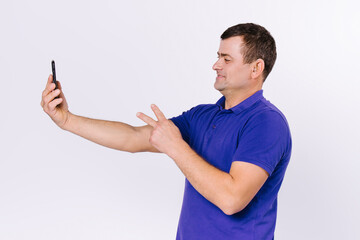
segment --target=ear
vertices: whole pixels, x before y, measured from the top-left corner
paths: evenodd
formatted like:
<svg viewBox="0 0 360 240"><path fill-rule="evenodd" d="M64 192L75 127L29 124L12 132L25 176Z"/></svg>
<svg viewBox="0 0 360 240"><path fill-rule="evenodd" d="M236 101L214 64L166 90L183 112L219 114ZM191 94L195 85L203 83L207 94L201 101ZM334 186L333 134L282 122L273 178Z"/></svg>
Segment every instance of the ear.
<svg viewBox="0 0 360 240"><path fill-rule="evenodd" d="M252 68L251 77L255 79L255 78L259 78L260 76L262 79L262 74L264 70L265 66L264 60L262 59L258 59L252 63Z"/></svg>

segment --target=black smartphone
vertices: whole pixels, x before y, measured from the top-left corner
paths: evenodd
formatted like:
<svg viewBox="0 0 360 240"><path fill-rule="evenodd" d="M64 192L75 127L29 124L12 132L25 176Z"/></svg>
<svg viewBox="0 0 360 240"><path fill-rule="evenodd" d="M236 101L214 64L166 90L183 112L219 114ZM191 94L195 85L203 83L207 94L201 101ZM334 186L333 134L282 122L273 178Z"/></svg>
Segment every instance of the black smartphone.
<svg viewBox="0 0 360 240"><path fill-rule="evenodd" d="M57 89L56 77L55 62L53 59L51 63L52 70L53 80L53 84L54 82L56 86L55 89Z"/></svg>

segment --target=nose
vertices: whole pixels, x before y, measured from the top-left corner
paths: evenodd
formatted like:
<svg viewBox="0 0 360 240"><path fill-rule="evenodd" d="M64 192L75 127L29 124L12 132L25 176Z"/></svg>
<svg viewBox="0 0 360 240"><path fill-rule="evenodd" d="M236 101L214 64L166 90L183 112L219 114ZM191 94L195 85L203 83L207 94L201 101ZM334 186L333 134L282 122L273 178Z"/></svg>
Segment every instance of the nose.
<svg viewBox="0 0 360 240"><path fill-rule="evenodd" d="M219 58L214 64L212 68L214 70L220 70L221 68L221 58Z"/></svg>

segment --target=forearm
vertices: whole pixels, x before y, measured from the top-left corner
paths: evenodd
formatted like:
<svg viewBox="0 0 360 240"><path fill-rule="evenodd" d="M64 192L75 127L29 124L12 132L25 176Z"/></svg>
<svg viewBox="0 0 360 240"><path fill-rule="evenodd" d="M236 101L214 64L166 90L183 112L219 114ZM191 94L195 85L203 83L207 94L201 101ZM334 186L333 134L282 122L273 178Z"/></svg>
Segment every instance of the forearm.
<svg viewBox="0 0 360 240"><path fill-rule="evenodd" d="M234 180L230 174L220 170L207 162L185 143L180 147L175 149L169 156L173 159L185 176L195 189L203 196L222 210L225 214L233 214L235 207L237 212L241 210L243 206L241 206L239 196L235 196L236 188Z"/></svg>
<svg viewBox="0 0 360 240"><path fill-rule="evenodd" d="M137 136L136 128L127 124L119 122L109 121L104 120L92 119L72 114L70 114L67 122L63 129L73 133L98 144L111 148L123 151L136 152L140 150L136 140Z"/></svg>

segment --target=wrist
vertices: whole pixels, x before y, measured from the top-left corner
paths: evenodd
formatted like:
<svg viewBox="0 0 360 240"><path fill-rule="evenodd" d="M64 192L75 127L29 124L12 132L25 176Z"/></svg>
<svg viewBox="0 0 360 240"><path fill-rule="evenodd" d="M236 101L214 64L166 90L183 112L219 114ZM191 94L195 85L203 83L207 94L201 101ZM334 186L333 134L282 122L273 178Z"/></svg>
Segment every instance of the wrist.
<svg viewBox="0 0 360 240"><path fill-rule="evenodd" d="M193 152L193 151L189 145L183 140L181 140L178 144L174 145L177 147L173 147L171 151L167 154L170 158L175 159L176 159L180 156L184 156L183 155L188 153Z"/></svg>
<svg viewBox="0 0 360 240"><path fill-rule="evenodd" d="M64 123L60 126L59 127L64 130L69 131L71 131L71 125L73 121L74 115L70 112L68 111L65 118Z"/></svg>

